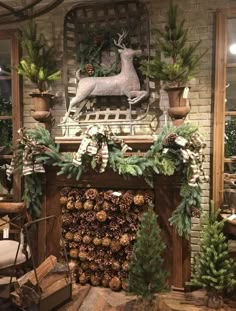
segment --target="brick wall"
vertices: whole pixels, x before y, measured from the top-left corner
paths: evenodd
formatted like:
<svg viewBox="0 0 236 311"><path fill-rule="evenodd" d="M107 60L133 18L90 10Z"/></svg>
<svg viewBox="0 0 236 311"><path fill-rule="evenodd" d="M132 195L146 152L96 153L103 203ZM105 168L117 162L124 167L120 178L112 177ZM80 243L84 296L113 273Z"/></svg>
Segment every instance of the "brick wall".
<svg viewBox="0 0 236 311"><path fill-rule="evenodd" d="M213 130L212 132L213 116L214 68L215 42L215 12L217 8L221 8L236 7L236 0L179 0L175 2L179 5L180 16L185 18L187 26L189 30L189 41L194 42L200 39L202 40L201 49L204 50L208 47L208 51L204 57L199 68L199 72L190 84L191 89L189 97L189 103L191 106L191 111L187 118L188 121L195 125L199 126L201 132L205 137L207 143L205 168L210 176L210 165L212 149L212 142ZM79 1L66 0L64 3L46 15L37 18L37 21L47 37L57 45L59 53L59 63L62 63L63 47L63 28L64 16L74 4L78 4ZM150 15L151 28L163 25L166 21L166 14L168 7L168 1L164 0L146 0ZM57 82L54 87L53 91L58 97L57 103L54 107L54 114L57 124L65 112L65 105L63 95L63 87L61 83ZM24 126L29 127L34 126L35 122L30 115L31 103L28 94L32 87L25 81L24 88ZM192 252L193 256L199 249L199 244L200 224L198 219L193 219L192 234ZM203 191L202 204L203 209L207 212L211 186L205 183L202 187ZM165 94L161 91L161 97L160 108L165 110L168 106L168 102ZM60 135L60 130L55 126L53 130L53 135ZM163 125L163 115L161 119Z"/></svg>

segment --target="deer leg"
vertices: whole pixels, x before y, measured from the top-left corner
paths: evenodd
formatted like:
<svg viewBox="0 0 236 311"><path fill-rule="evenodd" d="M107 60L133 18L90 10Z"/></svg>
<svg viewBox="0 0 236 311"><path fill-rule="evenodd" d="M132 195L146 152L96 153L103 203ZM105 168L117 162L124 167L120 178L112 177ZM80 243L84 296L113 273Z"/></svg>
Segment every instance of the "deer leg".
<svg viewBox="0 0 236 311"><path fill-rule="evenodd" d="M67 120L73 108L75 107L90 95L93 89L93 88L90 87L92 86L84 87L82 91L80 89L78 85L76 96L72 98L70 102L69 107L64 117L62 122L60 123L66 123ZM82 110L86 103L85 101L79 108L79 111L76 113L78 113Z"/></svg>
<svg viewBox="0 0 236 311"><path fill-rule="evenodd" d="M128 102L131 104L135 104L147 97L148 97L149 93L146 91L130 91L128 98Z"/></svg>

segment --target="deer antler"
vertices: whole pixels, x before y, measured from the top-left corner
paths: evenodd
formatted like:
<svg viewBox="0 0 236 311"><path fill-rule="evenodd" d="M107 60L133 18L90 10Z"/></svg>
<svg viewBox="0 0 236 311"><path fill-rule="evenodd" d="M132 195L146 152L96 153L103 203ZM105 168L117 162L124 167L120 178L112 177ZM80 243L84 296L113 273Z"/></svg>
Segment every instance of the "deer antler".
<svg viewBox="0 0 236 311"><path fill-rule="evenodd" d="M126 48L125 44L121 42L126 38L126 37L128 33L127 31L123 30L122 34L118 33L117 34L119 38L118 39L118 43L115 39L113 40L115 45L118 47L122 48L122 49Z"/></svg>

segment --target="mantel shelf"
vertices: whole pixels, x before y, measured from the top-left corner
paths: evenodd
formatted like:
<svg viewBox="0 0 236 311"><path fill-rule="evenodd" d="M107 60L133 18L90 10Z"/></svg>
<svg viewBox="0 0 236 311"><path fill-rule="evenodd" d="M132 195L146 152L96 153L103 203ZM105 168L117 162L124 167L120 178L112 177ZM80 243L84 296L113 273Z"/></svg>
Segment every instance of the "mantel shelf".
<svg viewBox="0 0 236 311"><path fill-rule="evenodd" d="M152 144L153 144L155 140L155 136L147 135L138 135L136 136L128 135L126 136L114 136L119 140L123 141L122 140L127 144L134 150L132 151L147 151ZM77 136L72 137L68 137L64 136L66 137L55 137L55 143L60 144L60 150L63 151L73 151L77 150L83 138L83 137L80 136L76 137Z"/></svg>

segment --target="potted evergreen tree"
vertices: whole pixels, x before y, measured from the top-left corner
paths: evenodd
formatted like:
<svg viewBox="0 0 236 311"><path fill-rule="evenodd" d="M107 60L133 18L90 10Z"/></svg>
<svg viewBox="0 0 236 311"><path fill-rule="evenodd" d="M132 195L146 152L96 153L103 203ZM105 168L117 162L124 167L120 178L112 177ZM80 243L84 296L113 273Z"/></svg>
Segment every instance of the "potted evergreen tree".
<svg viewBox="0 0 236 311"><path fill-rule="evenodd" d="M43 34L38 32L37 25L31 21L27 26L21 30L20 37L20 41L23 51L23 55L17 68L18 73L32 82L37 88L30 94L33 98L34 108L33 116L36 120L45 122L51 119L51 114L50 110L51 108L53 95L49 91L52 82L60 79L61 72L58 69L57 61L55 56L56 52L54 47L49 45Z"/></svg>
<svg viewBox="0 0 236 311"><path fill-rule="evenodd" d="M142 72L151 78L157 79L163 82L164 89L168 95L170 107L168 111L170 117L174 120L174 124L178 125L182 123L184 118L186 117L190 110L190 108L186 106L186 100L187 94L183 94L189 91L186 87L187 82L191 80L196 72L197 68L202 57L205 55L206 51L200 54L196 54L196 51L202 41L200 40L194 44L187 44L188 29L185 28L185 20L178 21L177 16L178 10L178 6L173 4L173 0L170 0L167 23L163 30L159 29L155 30L157 34L156 38L157 54L149 61L143 61L141 67Z"/></svg>

